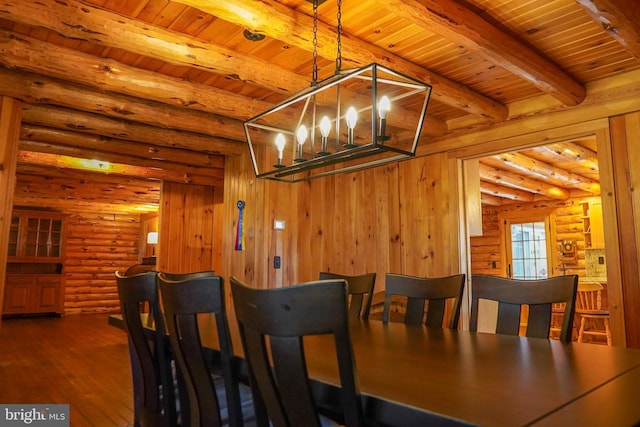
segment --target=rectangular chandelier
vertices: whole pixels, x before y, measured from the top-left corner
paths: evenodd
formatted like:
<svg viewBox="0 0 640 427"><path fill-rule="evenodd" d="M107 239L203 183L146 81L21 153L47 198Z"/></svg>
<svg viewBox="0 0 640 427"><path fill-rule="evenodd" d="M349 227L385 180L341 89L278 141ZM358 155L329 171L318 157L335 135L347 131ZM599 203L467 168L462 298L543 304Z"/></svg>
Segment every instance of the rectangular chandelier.
<svg viewBox="0 0 640 427"><path fill-rule="evenodd" d="M275 107L244 122L244 128L256 177L294 183L343 172L354 171L408 158L415 155L424 121L431 92L431 86L374 63L358 69L340 72L303 90Z"/></svg>

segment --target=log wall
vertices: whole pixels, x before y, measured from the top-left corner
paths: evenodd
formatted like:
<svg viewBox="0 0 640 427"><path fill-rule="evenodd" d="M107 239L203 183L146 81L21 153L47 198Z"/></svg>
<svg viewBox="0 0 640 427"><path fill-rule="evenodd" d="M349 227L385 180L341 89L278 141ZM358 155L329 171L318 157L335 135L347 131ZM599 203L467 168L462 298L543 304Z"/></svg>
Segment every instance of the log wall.
<svg viewBox="0 0 640 427"><path fill-rule="evenodd" d="M128 214L107 214L91 212L80 213L74 212L68 217L67 256L64 268L66 283L65 314L119 312L119 303L114 275L116 271L124 272L127 268L139 262L140 215Z"/></svg>

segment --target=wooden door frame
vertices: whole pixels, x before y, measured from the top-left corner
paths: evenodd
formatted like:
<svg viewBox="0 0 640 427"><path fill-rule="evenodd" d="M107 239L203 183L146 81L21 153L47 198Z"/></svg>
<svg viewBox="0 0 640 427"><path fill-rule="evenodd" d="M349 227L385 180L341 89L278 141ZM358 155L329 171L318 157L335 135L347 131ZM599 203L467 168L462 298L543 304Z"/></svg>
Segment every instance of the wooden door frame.
<svg viewBox="0 0 640 427"><path fill-rule="evenodd" d="M501 245L502 275L505 277L509 277L507 269L510 249L508 242L511 241L506 222L512 220L519 222L544 222L548 232L546 235L547 259L547 265L550 267L549 276L555 275L558 270L558 266L557 257L552 256L554 249L554 242L556 241L555 216L553 210L544 209L536 210L529 209L525 211L502 213L498 214L500 232L503 237L500 244Z"/></svg>
<svg viewBox="0 0 640 427"><path fill-rule="evenodd" d="M483 142L448 151L449 158L457 161L449 163L458 168L456 172L459 177L463 176L462 170L465 160L479 158L503 152L513 151L588 136L595 136L598 149L598 158L600 170L601 195L603 210L607 272L612 340L612 345L626 347L625 318L622 288L622 274L620 260L620 246L614 187L613 160L609 128L609 118L607 117L580 123L557 127L552 129L530 130L530 133L504 137L498 130L487 132ZM467 217L464 186L461 182L457 189L461 192L456 199L460 202L458 212L460 236L459 247L468 249L460 251L460 269L471 278L471 265L469 247L469 235L466 231L465 221ZM468 282L471 288L472 283Z"/></svg>

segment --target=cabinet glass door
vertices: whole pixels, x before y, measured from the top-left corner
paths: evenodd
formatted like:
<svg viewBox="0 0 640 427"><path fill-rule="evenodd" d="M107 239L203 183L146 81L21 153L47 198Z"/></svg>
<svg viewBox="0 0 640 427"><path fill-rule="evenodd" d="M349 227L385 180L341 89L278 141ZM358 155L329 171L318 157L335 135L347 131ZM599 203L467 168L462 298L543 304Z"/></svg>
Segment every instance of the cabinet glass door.
<svg viewBox="0 0 640 427"><path fill-rule="evenodd" d="M12 217L11 220L9 235L8 256L18 256L18 245L19 227L20 217Z"/></svg>
<svg viewBox="0 0 640 427"><path fill-rule="evenodd" d="M54 220L46 218L29 218L27 227L25 251L25 255L31 257L56 257L60 256L60 245L62 222L61 220Z"/></svg>

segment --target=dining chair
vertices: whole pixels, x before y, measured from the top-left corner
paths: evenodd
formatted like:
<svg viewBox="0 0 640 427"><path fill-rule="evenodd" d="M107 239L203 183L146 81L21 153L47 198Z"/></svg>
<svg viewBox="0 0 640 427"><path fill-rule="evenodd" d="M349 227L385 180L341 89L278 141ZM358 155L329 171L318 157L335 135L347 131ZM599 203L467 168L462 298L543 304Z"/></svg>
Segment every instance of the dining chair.
<svg viewBox="0 0 640 427"><path fill-rule="evenodd" d="M348 285L349 305L349 314L350 318L360 318L364 320L368 319L371 306L376 277L376 273L369 273L351 276L328 272L320 272L319 277L320 280L329 280L342 279L346 280Z"/></svg>
<svg viewBox="0 0 640 427"><path fill-rule="evenodd" d="M528 317L526 331L526 337L549 338L553 303L564 303L564 309L559 337L562 342L570 342L572 338L578 278L578 275L567 275L535 280L522 280L483 275L472 275L471 282L472 303L469 330L478 331L479 300L490 300L498 302L498 308L495 333L500 334L519 335L520 331L521 310L523 305L528 305Z"/></svg>
<svg viewBox="0 0 640 427"><path fill-rule="evenodd" d="M178 414L170 349L159 305L156 282L156 272L150 272L129 276L116 271L115 275L123 320L127 334L132 368L134 399L134 426L139 427L161 427L178 425ZM148 318L155 318L154 328L148 328Z"/></svg>
<svg viewBox="0 0 640 427"><path fill-rule="evenodd" d="M165 279L171 281L183 281L203 277L216 276L215 270L205 270L203 271L184 273L177 273L161 272L164 278Z"/></svg>
<svg viewBox="0 0 640 427"><path fill-rule="evenodd" d="M255 289L234 277L230 277L235 310L246 359L248 364L251 383L256 409L265 410L273 427L321 426L320 409L315 405L306 364L303 337L310 335L331 335L335 344L340 385L340 415L336 421L349 427L362 426L363 414L349 329L347 283L344 279L338 280L310 282L278 289Z"/></svg>
<svg viewBox="0 0 640 427"><path fill-rule="evenodd" d="M143 273L150 272L155 272L155 265L150 265L136 264L131 266L123 273L119 273L123 276L131 276Z"/></svg>
<svg viewBox="0 0 640 427"><path fill-rule="evenodd" d="M604 337L608 345L611 345L611 336L609 322L609 311L602 308L602 292L604 288L602 284L595 282L579 282L578 287L576 305L576 312L577 316L580 320L580 325L578 335L577 342L583 342L585 336L593 336ZM597 327L599 322L602 322L602 327Z"/></svg>
<svg viewBox="0 0 640 427"><path fill-rule="evenodd" d="M184 380L188 405L190 425L196 427L240 426L253 424L255 420L251 395L249 388L240 384L239 361L235 359L230 335L224 295L223 278L209 274L195 274L181 281L173 281L168 279L165 273L159 273L157 277L162 305L171 344L178 368ZM200 328L203 317L215 323L219 350L219 357L214 362L206 356L201 339Z"/></svg>
<svg viewBox="0 0 640 427"><path fill-rule="evenodd" d="M385 298L383 316L383 322L389 322L390 318L392 297L396 294L407 298L406 306L403 321L408 324L422 324L424 318L424 324L429 327L443 327L448 301L453 301L448 324L449 329L457 329L460 315L461 301L465 282L466 274L460 274L443 277L427 278L405 275L387 273L385 280ZM425 314L425 302L426 304L426 317Z"/></svg>
<svg viewBox="0 0 640 427"><path fill-rule="evenodd" d="M178 394L181 398L179 399L181 403L180 407L181 411L181 424L189 425L190 421L189 422L190 411L188 406L189 404L185 382L182 378L182 374L180 370L177 370L176 377L180 377L181 381L178 381ZM202 277L216 276L215 270L201 270L201 271L182 273L171 273L164 271L161 272L166 280L177 281L185 281Z"/></svg>

